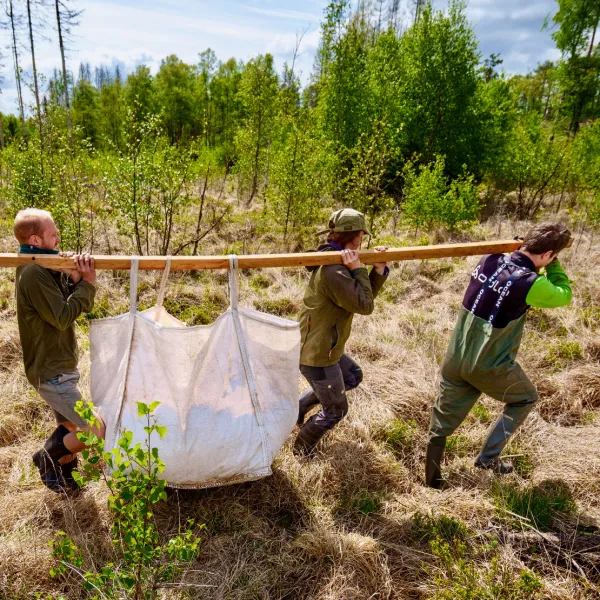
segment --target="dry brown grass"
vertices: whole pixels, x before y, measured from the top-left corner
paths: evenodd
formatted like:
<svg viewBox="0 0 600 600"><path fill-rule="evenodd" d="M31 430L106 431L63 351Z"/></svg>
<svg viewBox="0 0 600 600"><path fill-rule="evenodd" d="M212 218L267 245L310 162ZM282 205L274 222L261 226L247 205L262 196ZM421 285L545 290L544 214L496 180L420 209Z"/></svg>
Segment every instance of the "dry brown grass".
<svg viewBox="0 0 600 600"><path fill-rule="evenodd" d="M553 522L553 544L527 529L515 530L508 515L494 506L495 475L474 470L472 463L498 404L486 397L457 433L457 443L448 451L445 467L450 487L441 493L421 486L428 413L436 395L440 364L475 257L397 265L372 317L357 317L348 350L366 372L364 384L350 395L350 415L323 441L316 459L299 461L291 452L291 439L277 458L273 476L261 481L212 490L173 492L155 513L161 535L169 537L188 516L203 524L201 556L184 582L209 586L168 593L167 598L344 600L436 598L435 574L448 576L412 517L416 514L453 517L469 528L469 544L477 548L494 539L499 543L497 563L513 577L525 568L533 569L545 584L541 597L580 600L598 598L600 574L594 566L593 552L575 554L574 543L597 530L600 520L600 251L596 246L580 256L567 252L566 267L577 288L571 308L532 313L519 359L540 389L540 404L507 449L528 467L504 481L523 489L552 480L566 485L578 510ZM75 498L60 497L44 489L29 458L52 428L50 412L26 383L20 362L10 273L0 273L0 340L0 599L33 598L36 592L61 594L69 600L83 597L74 580L53 582L48 573L52 561L47 544L57 530L65 530L83 548L87 566L98 566L117 557L109 541L105 486L97 484ZM296 270L265 270L241 275L241 303L291 317L298 309L307 274ZM173 310L190 322L208 317L226 306L226 278L217 272L192 275L173 274L168 295ZM101 273L97 307L116 315L126 309L128 281L125 276ZM82 386L89 391L89 358L86 321L78 329L82 352ZM152 305L157 290L157 274L142 274L141 305ZM391 423L411 423L409 441L395 445L389 442ZM474 232L472 239L508 237L508 226L497 223ZM491 554L471 556L481 581L491 566ZM248 239L247 253L273 250L273 241ZM225 231L211 240L215 252L222 252L236 232Z"/></svg>

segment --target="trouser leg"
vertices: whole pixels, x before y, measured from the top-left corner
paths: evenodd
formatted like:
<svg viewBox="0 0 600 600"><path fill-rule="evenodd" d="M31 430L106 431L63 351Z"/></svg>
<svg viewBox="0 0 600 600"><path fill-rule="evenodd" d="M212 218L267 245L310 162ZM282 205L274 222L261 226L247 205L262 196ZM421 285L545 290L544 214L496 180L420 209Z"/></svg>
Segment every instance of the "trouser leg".
<svg viewBox="0 0 600 600"><path fill-rule="evenodd" d="M439 394L433 406L430 421L428 443L435 446L445 447L446 440L462 423L481 394L480 391L465 381L450 379L442 375Z"/></svg>
<svg viewBox="0 0 600 600"><path fill-rule="evenodd" d="M504 409L490 427L481 451L479 460L484 463L495 460L507 444L509 439L518 429L531 411L538 397L535 387L519 365L515 363L508 371L495 374L494 378L488 378L490 389L483 389L482 391L495 399L505 403Z"/></svg>
<svg viewBox="0 0 600 600"><path fill-rule="evenodd" d="M348 408L345 385L341 367L339 363L330 367L318 368L314 368L310 373L305 367L301 370L307 378L318 400L322 406L321 410L310 418L301 428L294 446L295 453L309 454L313 451L320 439L346 415Z"/></svg>
<svg viewBox="0 0 600 600"><path fill-rule="evenodd" d="M312 388L305 392L300 396L299 401L299 413L297 423L300 426L302 426L304 422L306 414L316 405L320 402L317 397Z"/></svg>
<svg viewBox="0 0 600 600"><path fill-rule="evenodd" d="M338 363L343 379L345 391L352 390L359 386L363 379L363 373L361 367L353 360L344 353ZM299 403L299 408L298 425L302 426L304 422L306 414L316 405L321 402L312 388L300 396ZM309 383L322 372L324 368L314 367L308 367L301 365L301 371Z"/></svg>
<svg viewBox="0 0 600 600"><path fill-rule="evenodd" d="M363 380L363 373L361 367L351 358L345 354L340 359L339 364L344 382L345 390L348 391L357 388Z"/></svg>
<svg viewBox="0 0 600 600"><path fill-rule="evenodd" d="M440 391L432 409L429 429L428 444L426 454L425 477L425 485L438 489L443 483L441 471L441 463L447 439L462 423L480 395L479 391L467 382L450 379L442 375L440 383Z"/></svg>
<svg viewBox="0 0 600 600"><path fill-rule="evenodd" d="M531 411L537 399L537 396L530 400L507 404L494 423L490 427L479 458L484 463L492 461L498 457L508 442L509 438L513 435L525 420Z"/></svg>

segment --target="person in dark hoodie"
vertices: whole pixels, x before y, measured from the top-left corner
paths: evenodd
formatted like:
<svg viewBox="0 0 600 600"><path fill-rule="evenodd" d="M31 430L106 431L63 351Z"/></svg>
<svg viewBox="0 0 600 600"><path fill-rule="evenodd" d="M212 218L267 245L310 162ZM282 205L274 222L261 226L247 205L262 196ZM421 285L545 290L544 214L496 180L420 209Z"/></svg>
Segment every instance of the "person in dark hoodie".
<svg viewBox="0 0 600 600"><path fill-rule="evenodd" d="M426 458L425 484L438 489L443 483L440 466L447 438L460 426L482 393L503 403L504 408L490 428L474 466L504 474L512 472L514 466L500 458L500 454L510 437L524 421L538 399L536 388L516 361L528 309L532 307L549 308L564 306L571 302L572 293L568 278L557 259L558 255L569 243L570 231L561 223L542 223L532 228L525 237L521 249L508 256L497 254L484 256L472 273L454 331L443 363L439 395L432 409ZM537 272L545 267L545 277Z"/></svg>
<svg viewBox="0 0 600 600"><path fill-rule="evenodd" d="M348 410L347 391L356 388L363 379L362 371L358 364L344 353L345 345L350 335L354 314L370 315L373 311L375 298L386 281L389 271L386 262L374 264L370 272L360 263L358 252L362 237L370 234L366 227L364 215L356 210L345 208L334 212L330 218L327 243L318 248L319 252L340 252L343 264L308 267L312 274L304 298L299 318L301 331L300 371L312 388L300 397L298 424L301 428L296 439L293 450L296 455L311 455L320 439L344 417ZM321 410L304 422L306 414L317 404L321 404ZM379 246L376 250L383 251L387 249Z"/></svg>

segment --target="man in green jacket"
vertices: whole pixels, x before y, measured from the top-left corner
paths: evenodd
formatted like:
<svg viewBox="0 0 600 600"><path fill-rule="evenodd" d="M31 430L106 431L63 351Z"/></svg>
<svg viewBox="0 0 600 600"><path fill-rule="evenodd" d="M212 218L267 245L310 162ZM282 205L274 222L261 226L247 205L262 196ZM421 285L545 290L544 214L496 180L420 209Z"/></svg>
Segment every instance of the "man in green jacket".
<svg viewBox="0 0 600 600"><path fill-rule="evenodd" d="M71 471L77 466L76 454L85 448L76 435L77 430L88 430L88 425L74 410L76 402L82 398L77 386L79 375L77 370L78 354L74 323L78 316L91 310L94 302L96 277L93 258L86 254L74 257L77 269L56 271L33 264L18 267L16 275L16 292L17 316L26 374L29 381L54 411L58 426L41 449L33 455L33 460L39 470L43 483L55 492L69 491L78 488ZM20 254L60 254L56 249L61 241L50 213L36 209L26 209L17 214L14 225L15 238L20 242ZM100 437L104 437L104 426L100 420L101 426L93 431Z"/></svg>
<svg viewBox="0 0 600 600"><path fill-rule="evenodd" d="M538 398L536 389L516 360L526 318L526 312L530 307L549 308L564 306L570 303L572 296L569 280L558 261L558 254L569 242L571 232L561 223L541 223L527 233L520 249L508 257L502 254L484 256L472 273L456 326L443 363L439 395L432 410L426 459L426 485L439 489L443 482L440 467L447 437L453 434L463 421L482 393L504 403L504 409L491 426L475 466L505 474L513 471L513 465L500 459L500 454L510 437L524 421ZM537 272L545 267L545 277Z"/></svg>
<svg viewBox="0 0 600 600"><path fill-rule="evenodd" d="M300 370L312 388L300 398L298 423L301 427L294 446L294 453L307 456L312 453L322 436L331 429L346 415L348 408L346 392L358 386L363 377L361 368L344 353L346 343L349 338L354 314L370 315L373 311L375 299L387 278L389 271L386 262L375 264L370 272L359 262L358 251L363 235L368 234L363 213L347 208L333 212L329 224L327 243L319 247L317 251L336 251L341 253L343 264L309 268L312 273L304 298L299 318L302 338L300 362ZM321 403L321 410L304 424L305 416L311 408Z"/></svg>

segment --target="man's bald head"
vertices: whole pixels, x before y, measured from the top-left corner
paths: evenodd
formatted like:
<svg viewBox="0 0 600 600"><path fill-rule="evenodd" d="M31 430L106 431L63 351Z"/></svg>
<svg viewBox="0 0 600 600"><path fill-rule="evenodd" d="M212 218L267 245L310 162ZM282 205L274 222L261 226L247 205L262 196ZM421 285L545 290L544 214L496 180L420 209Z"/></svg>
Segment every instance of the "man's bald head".
<svg viewBox="0 0 600 600"><path fill-rule="evenodd" d="M31 237L36 236L41 239L44 237L44 232L48 225L54 224L53 218L49 212L44 210L32 208L20 210L16 217L13 230L16 237L20 244L31 244Z"/></svg>

